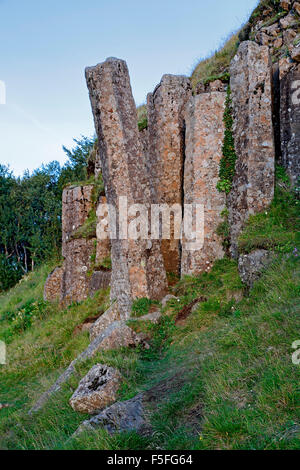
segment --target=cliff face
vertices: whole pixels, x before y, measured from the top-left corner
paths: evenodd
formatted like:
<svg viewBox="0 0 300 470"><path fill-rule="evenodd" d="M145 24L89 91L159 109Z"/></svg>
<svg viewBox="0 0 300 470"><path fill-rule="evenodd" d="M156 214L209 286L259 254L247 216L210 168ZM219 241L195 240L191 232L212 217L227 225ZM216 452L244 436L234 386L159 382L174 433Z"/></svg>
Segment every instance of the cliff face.
<svg viewBox="0 0 300 470"><path fill-rule="evenodd" d="M148 127L139 132L135 107L126 62L112 58L85 71L99 144L93 151L93 163L90 167L97 177L102 172L110 216L115 222L111 244L112 268L111 295L120 316L126 318L130 315L132 300L142 297L161 299L167 290L167 274L172 273L176 275L195 274L210 270L214 261L224 256L223 240L217 233L225 211L228 215L231 256L239 258L238 238L249 216L266 209L272 201L274 190L274 171L276 159L286 168L292 183L296 184L300 174L300 69L298 47L300 43L300 3L288 1L280 2L265 1L260 4L240 34L240 45L228 71L230 76L230 92L227 105L228 77L196 85L193 92L189 77L166 75L147 99ZM45 297L52 299L58 296L63 303L84 299L99 287L108 285L110 275L107 269L96 269L110 254L110 241L101 239L100 229L89 237L74 235L85 223L91 211L102 207L106 201L103 197L92 203L92 186L66 188L63 197L63 250L64 264L51 275L45 287ZM226 128L224 118L229 103L232 120L232 135L236 156L230 191L220 192L217 188L221 163L224 158L225 141L231 131ZM154 206L158 216L167 214L169 237L164 236L162 223L154 234L149 224ZM139 232L135 238L127 235L136 214L140 213ZM193 244L183 229L190 218L192 232L198 244ZM200 225L193 220L193 205L199 211ZM119 216L126 207L126 227L122 226ZM100 209L97 228L104 214ZM127 198L125 206L120 203L120 198ZM128 208L133 205L137 211L131 213ZM146 207L147 214L143 216L141 207Z"/></svg>

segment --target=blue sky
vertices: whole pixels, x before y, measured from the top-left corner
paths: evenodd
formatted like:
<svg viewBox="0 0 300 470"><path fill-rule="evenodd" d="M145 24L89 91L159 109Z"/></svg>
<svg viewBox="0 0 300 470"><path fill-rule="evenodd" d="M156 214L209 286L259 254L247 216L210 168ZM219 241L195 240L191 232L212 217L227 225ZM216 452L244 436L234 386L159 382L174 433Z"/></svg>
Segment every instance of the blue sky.
<svg viewBox="0 0 300 470"><path fill-rule="evenodd" d="M84 67L101 62L112 55L126 60L129 68L134 96L137 104L144 103L147 92L152 91L164 73L189 75L197 61L217 48L224 39L244 22L257 4L258 0L152 0L145 2L138 0L0 0L0 80L6 84L6 105L0 104L0 163L9 165L16 175L22 174L25 169L32 170L52 160L65 161L62 145L72 146L72 139L84 135L91 136L94 132L92 116L84 76Z"/></svg>

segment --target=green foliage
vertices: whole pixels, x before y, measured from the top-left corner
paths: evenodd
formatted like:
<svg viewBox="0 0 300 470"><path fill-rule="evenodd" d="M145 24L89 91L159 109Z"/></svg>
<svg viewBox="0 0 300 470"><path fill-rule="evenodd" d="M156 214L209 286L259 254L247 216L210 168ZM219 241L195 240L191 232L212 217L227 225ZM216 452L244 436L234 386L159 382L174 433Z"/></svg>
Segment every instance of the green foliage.
<svg viewBox="0 0 300 470"><path fill-rule="evenodd" d="M217 189L221 192L229 193L232 187L233 178L235 173L235 165L237 157L236 155L235 148L233 132L232 102L231 97L231 91L229 85L227 89L227 94L225 106L224 118L225 130L224 141L222 150L223 156L220 162L219 178L219 182L217 184Z"/></svg>
<svg viewBox="0 0 300 470"><path fill-rule="evenodd" d="M224 209L220 214L223 219L223 223L222 221L217 228L216 232L223 240L223 245L225 252L227 252L229 248L230 244L230 228L229 224L228 217L229 214L228 209Z"/></svg>
<svg viewBox="0 0 300 470"><path fill-rule="evenodd" d="M142 105L137 108L138 124L139 131L141 131L147 128L148 127L148 123L147 110L146 105Z"/></svg>
<svg viewBox="0 0 300 470"><path fill-rule="evenodd" d="M239 248L241 252L246 253L258 248L278 251L284 253L289 253L296 247L300 247L300 205L298 188L291 188L289 179L283 167L276 166L276 183L274 199L269 209L263 212L250 217L248 221L245 229L239 238Z"/></svg>
<svg viewBox="0 0 300 470"><path fill-rule="evenodd" d="M0 165L0 223L1 227L0 238L0 292L6 290L11 287L25 274L39 266L47 260L55 256L59 258L61 243L61 203L63 187L79 178L86 178L86 168L88 156L93 146L95 139L89 139L83 136L82 140L75 140L77 146L71 150L64 149L69 159L62 168L58 162L54 161L47 165L43 165L31 174L25 172L23 177L15 178L6 166ZM94 188L93 196L96 200L103 191L103 181L100 177L97 181L93 180ZM92 220L88 220L89 228L92 224Z"/></svg>
<svg viewBox="0 0 300 470"><path fill-rule="evenodd" d="M132 306L132 314L134 317L138 317L143 316L149 313L151 306L157 304L157 302L147 298L140 298L134 300Z"/></svg>

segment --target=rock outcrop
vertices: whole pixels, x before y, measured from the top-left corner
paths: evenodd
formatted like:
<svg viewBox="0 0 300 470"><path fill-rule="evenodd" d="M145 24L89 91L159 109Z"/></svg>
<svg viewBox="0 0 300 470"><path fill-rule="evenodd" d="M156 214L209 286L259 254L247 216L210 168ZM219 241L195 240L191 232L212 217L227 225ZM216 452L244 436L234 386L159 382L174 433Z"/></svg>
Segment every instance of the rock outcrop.
<svg viewBox="0 0 300 470"><path fill-rule="evenodd" d="M186 155L184 169L184 191L185 217L194 217L192 226L193 232L189 235L192 239L188 240L186 232L183 239L181 269L181 274L196 274L209 269L215 260L223 258L224 252L221 238L216 234L218 225L222 222L221 213L225 208L225 195L216 189L219 175L219 167L222 154L222 149L224 138L224 126L223 119L225 107L225 92L217 92L202 93L191 98L187 104L185 112L186 128ZM197 219L200 225L196 228L195 221L195 213L198 204ZM191 206L194 211L187 216L187 205Z"/></svg>
<svg viewBox="0 0 300 470"><path fill-rule="evenodd" d="M296 65L286 73L282 70L280 84L280 118L281 138L282 164L286 169L293 186L297 184L300 177L300 65Z"/></svg>
<svg viewBox="0 0 300 470"><path fill-rule="evenodd" d="M122 380L121 374L117 370L102 364L96 364L80 382L78 387L70 399L70 404L75 411L84 413L95 414L116 400L116 394Z"/></svg>
<svg viewBox="0 0 300 470"><path fill-rule="evenodd" d="M150 184L146 169L146 164L138 130L136 109L132 94L127 66L125 62L121 60L110 58L103 63L86 69L86 76L98 139L106 197L109 205L115 209L118 222L123 208L119 206L120 197L125 197L127 205L143 204L149 207L151 201L150 190ZM128 239L126 233L122 233L122 227L117 223L118 238L112 239L111 257L113 269L111 283L111 298L116 299L122 318L128 318L130 313L132 300L141 297L160 299L166 291L166 275L158 241ZM125 223L127 232L127 213L125 209ZM114 217L110 209L110 221Z"/></svg>
<svg viewBox="0 0 300 470"><path fill-rule="evenodd" d="M183 177L185 134L185 126L183 114L185 104L192 94L190 80L184 76L164 75L160 83L155 89L153 93L148 94L147 101L149 142L148 165L152 186L152 201L156 204L168 204L169 209L174 204L182 205L183 199ZM180 273L180 240L174 234L174 214L170 214L170 239L162 239L161 246L166 272Z"/></svg>
<svg viewBox="0 0 300 470"><path fill-rule="evenodd" d="M273 256L269 251L265 250L256 250L248 254L240 256L238 262L238 267L241 279L249 288L252 288L254 283L261 275L264 269L271 263Z"/></svg>
<svg viewBox="0 0 300 470"><path fill-rule="evenodd" d="M228 197L229 219L231 242L231 252L234 257L238 257L238 249L237 245L238 237L249 215L262 211L270 205L274 194L274 178L275 156L274 133L272 119L272 79L270 57L268 47L260 46L249 40L241 44L237 53L232 62L230 70L230 84L231 88L234 123L234 137L237 160L232 189Z"/></svg>

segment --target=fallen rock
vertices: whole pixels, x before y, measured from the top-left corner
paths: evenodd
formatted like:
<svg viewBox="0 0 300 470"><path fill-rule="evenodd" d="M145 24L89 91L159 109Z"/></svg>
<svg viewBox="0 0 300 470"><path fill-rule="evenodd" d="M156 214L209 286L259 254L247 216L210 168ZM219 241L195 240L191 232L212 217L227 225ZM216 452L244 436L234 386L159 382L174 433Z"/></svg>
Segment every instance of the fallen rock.
<svg viewBox="0 0 300 470"><path fill-rule="evenodd" d="M122 377L118 370L112 368L102 364L98 364L93 366L86 376L81 380L77 389L72 396L70 400L70 405L74 410L79 412L93 414L104 408L112 403L116 400L116 394L120 384Z"/></svg>
<svg viewBox="0 0 300 470"><path fill-rule="evenodd" d="M164 308L166 307L168 302L171 300L175 300L179 301L179 299L175 296L170 294L166 296L165 296L161 302L162 303L162 307Z"/></svg>
<svg viewBox="0 0 300 470"><path fill-rule="evenodd" d="M114 350L119 349L123 347L137 347L139 344L146 348L149 348L149 344L145 343L143 335L138 334L123 322L119 322L115 322L107 328L101 336L103 337L101 344L99 345L99 349L104 350Z"/></svg>
<svg viewBox="0 0 300 470"><path fill-rule="evenodd" d="M141 434L148 434L150 430L150 426L147 420L143 400L143 394L140 394L129 400L122 402L118 402L112 405L97 415L88 420L84 421L77 430L73 436L75 437L85 431L92 431L100 427L102 427L111 434L118 432L124 432L135 431Z"/></svg>
<svg viewBox="0 0 300 470"><path fill-rule="evenodd" d="M92 342L94 340L105 331L108 326L117 321L120 321L121 319L120 313L117 304L115 303L95 322L90 330L90 338Z"/></svg>
<svg viewBox="0 0 300 470"><path fill-rule="evenodd" d="M288 11L289 11L292 5L292 4L291 0L281 0L280 3L280 7L285 10Z"/></svg>
<svg viewBox="0 0 300 470"><path fill-rule="evenodd" d="M266 250L256 250L248 254L240 256L238 262L238 267L241 279L248 287L252 288L254 283L260 276L263 270L271 263L272 259L272 253Z"/></svg>
<svg viewBox="0 0 300 470"><path fill-rule="evenodd" d="M48 401L52 396L60 390L62 385L66 383L76 372L75 366L79 363L94 356L102 347L102 343L105 338L109 335L109 331L111 331L111 327L107 332L104 331L102 335L97 336L86 349L75 358L66 369L58 378L54 384L54 385L44 392L32 407L28 413L31 414L40 410Z"/></svg>

